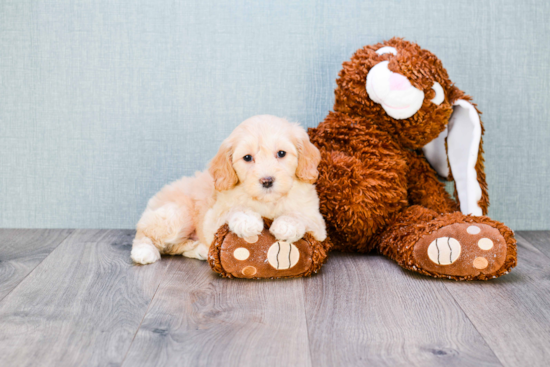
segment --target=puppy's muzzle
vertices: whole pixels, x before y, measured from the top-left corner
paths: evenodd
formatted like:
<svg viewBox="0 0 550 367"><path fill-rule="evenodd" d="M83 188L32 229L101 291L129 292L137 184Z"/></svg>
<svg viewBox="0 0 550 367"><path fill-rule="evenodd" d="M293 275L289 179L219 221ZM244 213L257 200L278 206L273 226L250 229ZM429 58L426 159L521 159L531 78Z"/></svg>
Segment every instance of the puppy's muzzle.
<svg viewBox="0 0 550 367"><path fill-rule="evenodd" d="M274 178L272 177L264 177L259 180L261 184L264 188L270 188L273 186Z"/></svg>

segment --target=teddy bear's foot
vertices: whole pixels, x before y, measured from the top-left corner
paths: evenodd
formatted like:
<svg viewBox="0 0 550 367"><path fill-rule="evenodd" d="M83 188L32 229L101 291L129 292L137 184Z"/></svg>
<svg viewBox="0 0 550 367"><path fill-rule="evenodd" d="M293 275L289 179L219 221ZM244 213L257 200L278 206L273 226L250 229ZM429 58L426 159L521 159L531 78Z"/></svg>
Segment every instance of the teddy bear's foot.
<svg viewBox="0 0 550 367"><path fill-rule="evenodd" d="M506 273L508 269L504 269L507 256L507 244L505 239L498 229L486 224L475 223L455 223L444 226L424 236L415 244L413 252L414 262L419 269L437 276L447 276L457 279L487 279L499 276Z"/></svg>
<svg viewBox="0 0 550 367"><path fill-rule="evenodd" d="M311 234L306 233L303 238L295 242L279 241L269 232L270 221L265 220L266 224L261 234L244 238L239 237L228 229L227 225L223 226L216 234L216 239L210 248L208 260L213 270L226 277L245 278L283 278L307 276L318 270L327 258L328 247L316 241Z"/></svg>

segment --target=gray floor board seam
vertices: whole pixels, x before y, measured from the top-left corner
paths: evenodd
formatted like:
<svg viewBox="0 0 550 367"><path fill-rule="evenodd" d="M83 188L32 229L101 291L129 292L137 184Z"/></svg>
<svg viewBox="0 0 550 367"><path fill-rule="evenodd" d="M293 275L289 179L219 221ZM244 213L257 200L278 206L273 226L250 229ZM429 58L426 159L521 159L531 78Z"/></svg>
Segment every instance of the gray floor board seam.
<svg viewBox="0 0 550 367"><path fill-rule="evenodd" d="M160 287L161 283L159 283L153 295L145 312L134 334L131 342L127 349L127 350L122 361L121 362L120 366L122 367L123 366L126 359L134 341L140 329L147 314Z"/></svg>
<svg viewBox="0 0 550 367"><path fill-rule="evenodd" d="M33 274L36 269L50 256L54 253L57 249L58 248L74 234L76 230L74 229L68 229L70 232L60 241L59 242L52 251L39 262L35 265L33 269L21 279L19 281L16 286L7 293L1 298L0 299L0 305L3 301L3 300L16 290L31 274Z"/></svg>
<svg viewBox="0 0 550 367"><path fill-rule="evenodd" d="M471 319L469 314L466 312L462 306L454 296L450 290L448 289L447 284L444 284L446 292L448 293L458 307L464 314L465 316L476 331L485 342L487 346L492 352L495 357L500 363L503 367L506 365L503 362L498 356L488 342L483 334L478 328L475 322Z"/></svg>

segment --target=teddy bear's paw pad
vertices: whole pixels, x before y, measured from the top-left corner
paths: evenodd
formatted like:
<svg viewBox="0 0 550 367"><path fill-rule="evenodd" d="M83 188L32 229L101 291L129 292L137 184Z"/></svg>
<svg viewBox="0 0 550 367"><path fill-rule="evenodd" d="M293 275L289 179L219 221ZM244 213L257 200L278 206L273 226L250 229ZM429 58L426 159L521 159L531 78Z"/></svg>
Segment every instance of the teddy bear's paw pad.
<svg viewBox="0 0 550 367"><path fill-rule="evenodd" d="M486 224L474 223L458 223L445 226L421 238L415 246L413 252L415 266L433 273L444 275L463 277L474 277L482 274L488 276L500 269L505 264L507 244L504 238L497 229Z"/></svg>
<svg viewBox="0 0 550 367"><path fill-rule="evenodd" d="M271 245L267 253L267 259L270 265L274 268L278 270L282 270L289 269L293 267L298 263L300 256L300 252L298 248L293 243L289 243L285 241L278 241Z"/></svg>
<svg viewBox="0 0 550 367"><path fill-rule="evenodd" d="M459 242L453 238L447 237L440 237L431 242L428 248L428 256L432 262L436 263L440 265L449 265L455 262L459 258L461 250L461 246Z"/></svg>
<svg viewBox="0 0 550 367"><path fill-rule="evenodd" d="M237 278L276 278L295 277L300 276L308 271L312 265L312 249L310 243L303 239L292 243L284 241L278 241L266 228L260 235L253 238L241 238L233 233L229 233L226 237L220 249L220 261L223 268L230 275Z"/></svg>

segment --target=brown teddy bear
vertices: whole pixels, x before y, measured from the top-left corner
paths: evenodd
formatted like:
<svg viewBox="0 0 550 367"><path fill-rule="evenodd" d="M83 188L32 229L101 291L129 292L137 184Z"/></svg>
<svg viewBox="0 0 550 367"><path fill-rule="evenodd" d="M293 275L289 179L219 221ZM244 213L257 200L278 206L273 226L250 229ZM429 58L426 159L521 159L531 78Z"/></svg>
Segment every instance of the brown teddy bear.
<svg viewBox="0 0 550 367"><path fill-rule="evenodd" d="M229 232L226 225L220 229L210 250L209 259L212 269L226 277L261 278L277 278L309 275L319 269L331 248L342 251L363 252L377 251L396 261L404 268L428 275L459 280L490 279L507 273L517 264L514 233L505 225L486 217L489 201L485 176L482 144L483 126L477 109L469 97L451 82L441 62L434 54L400 38L394 38L386 42L364 47L356 52L339 73L334 109L317 128L309 129L310 140L322 151L317 189L330 240L318 244L307 236L297 244L279 243L267 231L270 222L256 244L250 245ZM455 181L455 202L438 177ZM245 260L239 260L241 247L247 251Z"/></svg>
<svg viewBox="0 0 550 367"><path fill-rule="evenodd" d="M506 273L516 265L516 241L512 231L506 226L485 216L489 202L485 176L482 144L483 126L477 109L469 97L451 82L441 62L434 54L400 38L394 38L389 41L361 48L344 65L338 77L334 109L317 128L309 129L310 139L322 152L317 189L328 232L335 249L344 251L367 252L375 250L398 262L404 268L436 277L446 277L459 280L490 279ZM437 175L448 180L454 180L456 201L451 198Z"/></svg>

